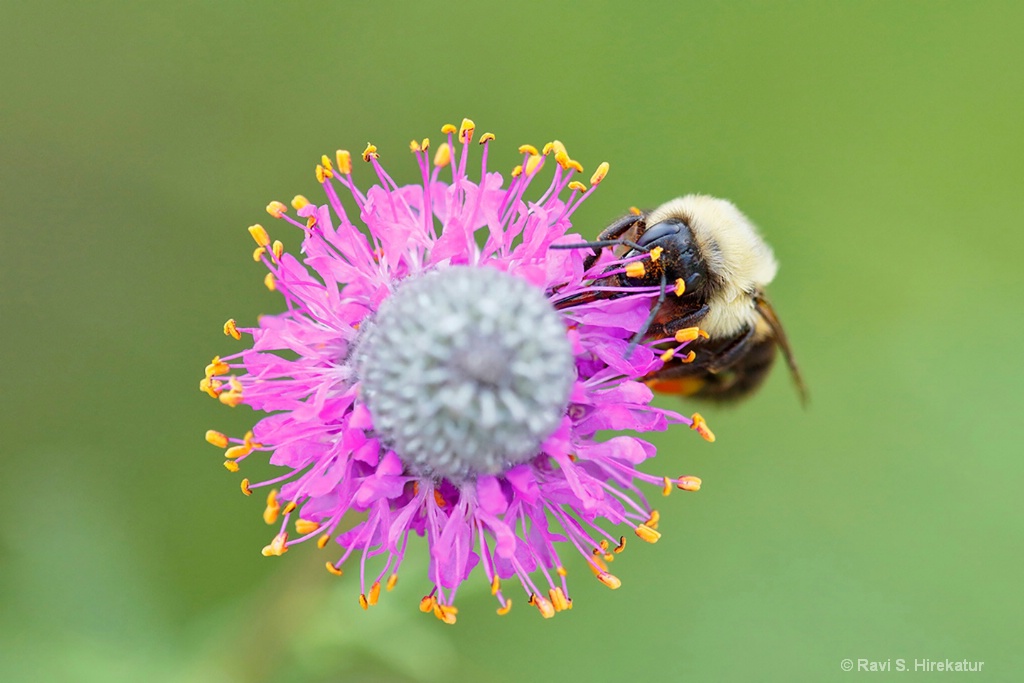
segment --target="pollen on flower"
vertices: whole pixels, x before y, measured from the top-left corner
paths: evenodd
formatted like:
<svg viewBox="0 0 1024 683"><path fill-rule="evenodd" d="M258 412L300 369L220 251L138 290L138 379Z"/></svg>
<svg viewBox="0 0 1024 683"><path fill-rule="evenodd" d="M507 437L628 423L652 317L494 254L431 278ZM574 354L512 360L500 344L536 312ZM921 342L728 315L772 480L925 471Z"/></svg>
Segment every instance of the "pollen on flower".
<svg viewBox="0 0 1024 683"><path fill-rule="evenodd" d="M263 548L262 552L263 556L278 556L282 555L288 550L287 543L288 536L286 532L281 532L275 536L271 543Z"/></svg>
<svg viewBox="0 0 1024 683"><path fill-rule="evenodd" d="M642 258L622 259L613 246L600 251L552 248L584 241L572 225L574 214L607 176L609 163L600 163L587 185L573 177L584 170L559 141L519 147L521 165L506 177L486 168L494 136L485 132L474 146L475 123L466 118L460 127L447 125L432 157L428 138L409 145L422 181L400 187L385 170L372 143L363 151L369 187L353 176L352 154L342 149L316 166L323 198L295 195L289 206L271 201L266 212L296 229L302 244L289 253L258 224L249 228L267 288L282 295L282 310L241 329L230 319L223 332L249 347L208 364L199 389L229 406L246 404L261 414L258 423L242 439L210 430L206 441L225 450L225 467L235 472L243 458L268 458L280 471L263 481L241 480L242 493L268 489L264 520L278 531L262 553L273 557L308 539L330 555L324 566L335 576L350 558L359 565L347 580L364 610L378 602L382 586L391 591L415 536L424 537L429 550L428 586L419 608L447 624L456 623L456 592L474 569L484 575L502 615L511 610L510 585L522 590L544 619L571 608L563 555L581 553L598 579L613 590L622 584L607 568L626 545L626 527L647 543L659 539L658 519L641 488L697 490L700 479L646 474L639 465L656 455L641 433L687 423L705 439L714 440L704 421L654 406L644 378L683 354L682 346L665 351L666 339L632 339L666 287L611 287L612 273L642 278L663 253L655 249ZM702 336L689 329L675 340L681 346Z"/></svg>
<svg viewBox="0 0 1024 683"><path fill-rule="evenodd" d="M695 492L700 490L702 483L701 477L691 476L679 476L677 483L678 488L690 492Z"/></svg>
<svg viewBox="0 0 1024 683"><path fill-rule="evenodd" d="M591 177L590 181L591 185L596 185L600 184L609 172L610 166L608 162L601 162Z"/></svg>
<svg viewBox="0 0 1024 683"><path fill-rule="evenodd" d="M226 448L229 442L227 436L220 432L212 430L208 430L205 435L205 438L207 442L219 448Z"/></svg>
<svg viewBox="0 0 1024 683"><path fill-rule="evenodd" d="M438 147L433 159L433 165L439 168L448 166L451 161L451 149L448 143L441 143Z"/></svg>
<svg viewBox="0 0 1024 683"><path fill-rule="evenodd" d="M336 160L338 172L344 175L350 175L352 171L351 153L347 150L340 149L336 151Z"/></svg>
<svg viewBox="0 0 1024 683"><path fill-rule="evenodd" d="M704 418L698 413L694 413L691 418L692 422L691 429L697 431L700 436L709 442L715 442L715 436L708 426Z"/></svg>
<svg viewBox="0 0 1024 683"><path fill-rule="evenodd" d="M636 535L642 540L649 543L655 543L660 539L661 535L659 532L644 524L639 524L635 531Z"/></svg>
<svg viewBox="0 0 1024 683"><path fill-rule="evenodd" d="M646 269L643 263L639 261L634 261L627 264L625 268L626 276L634 279L643 277L646 273Z"/></svg>
<svg viewBox="0 0 1024 683"><path fill-rule="evenodd" d="M230 336L237 340L241 340L241 334L238 330L236 326L236 322L234 319L230 319L223 325L223 330L225 335Z"/></svg>
<svg viewBox="0 0 1024 683"><path fill-rule="evenodd" d="M673 293L678 297L682 296L685 293L686 289L685 281L681 278L678 278L675 282Z"/></svg>

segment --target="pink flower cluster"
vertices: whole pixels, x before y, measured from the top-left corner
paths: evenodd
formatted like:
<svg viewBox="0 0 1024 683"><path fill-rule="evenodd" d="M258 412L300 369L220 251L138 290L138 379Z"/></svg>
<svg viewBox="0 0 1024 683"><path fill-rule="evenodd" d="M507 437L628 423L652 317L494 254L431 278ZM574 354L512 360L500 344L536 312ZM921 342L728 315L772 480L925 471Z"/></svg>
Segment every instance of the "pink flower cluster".
<svg viewBox="0 0 1024 683"><path fill-rule="evenodd" d="M486 166L493 135L482 135L479 176L469 172L474 125L442 128L447 139L430 159L428 140L411 143L423 182L399 187L384 170L372 145L361 155L378 179L365 193L353 181L351 155L342 150L316 168L327 202L317 205L300 196L291 202L298 219L277 201L267 211L303 232L301 259L286 252L259 224L249 229L258 246L253 256L270 270L265 284L285 297L286 312L261 317L255 328L225 324L226 335L252 340L244 350L212 361L200 388L229 406L242 403L266 414L245 437L231 438L211 430L206 440L227 450L225 466L234 472L245 459L264 453L283 474L259 483L242 480L242 491L269 489L264 519L280 529L263 555L280 555L297 543L312 539L321 549L333 540L342 552L326 566L335 575L356 554L362 607L375 604L383 586L393 588L413 536L425 537L430 555L429 590L419 606L449 624L456 620L455 596L460 585L479 564L504 615L513 604L501 581L511 579L545 618L572 606L561 551L569 547L579 552L602 583L616 589L619 583L606 564L626 543L607 529L625 524L643 541L657 541L658 514L646 500L638 485L695 490L701 485L697 477L660 477L642 473L637 466L656 454L653 445L634 436L597 437L603 432L664 430L670 423L684 423L709 436L703 421L651 406L652 392L641 379L662 366L662 352L647 342L627 353L632 335L644 322L661 288L617 288L607 279L627 266L608 249L589 270L584 265L585 249L550 249L551 245L583 242L571 229L571 216L608 173L603 163L586 186L576 179L583 169L557 141L539 150L527 145L509 182ZM380 308L404 282L455 266L498 270L539 290L560 318L571 353L568 395L551 417L552 430L538 442L535 453L496 472L475 471L468 464L459 477L439 476L413 454L396 452L388 435L376 429L355 358L364 333ZM433 404L435 395L412 384L393 387L409 394L409 420L444 420L448 413ZM554 159L551 181L535 191L542 168ZM451 429L478 429L457 423Z"/></svg>

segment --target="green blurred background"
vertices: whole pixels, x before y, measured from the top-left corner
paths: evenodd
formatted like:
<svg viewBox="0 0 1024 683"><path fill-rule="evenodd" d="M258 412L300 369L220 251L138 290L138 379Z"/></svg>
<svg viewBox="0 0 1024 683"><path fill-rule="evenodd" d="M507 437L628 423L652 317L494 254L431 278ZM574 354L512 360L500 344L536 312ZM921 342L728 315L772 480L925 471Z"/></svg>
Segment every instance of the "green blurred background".
<svg viewBox="0 0 1024 683"><path fill-rule="evenodd" d="M987 2L567 3L217 3L21 2L0 3L0 464L5 512L0 517L0 679L7 681L514 681L579 677L592 681L822 681L888 677L840 670L842 658L983 660L981 674L916 674L999 681L1022 680L1022 364L1016 346L1023 330L1024 4ZM254 419L247 407L232 411L198 393L197 383L210 357L233 348L219 328L228 316L243 322L282 306L262 285L245 226L264 219L267 201L317 192L312 168L322 153L374 143L397 180L416 179L406 144L466 115L497 136L496 167L511 168L517 144L560 138L589 171L608 159L612 174L576 219L591 236L631 205L646 207L693 190L730 197L762 227L783 265L772 291L813 395L805 412L781 368L757 397L735 409L702 409L719 438L712 447L682 429L656 438L662 454L650 471L700 474L705 490L661 501L663 539L655 546L633 545L613 566L625 585L613 593L591 579L581 560L570 563L576 609L548 622L522 603L501 619L479 575L461 593L459 623L451 628L419 612L425 550L374 610L360 611L354 579L330 577L312 545L270 560L258 553L272 533L260 522L261 502L243 497L203 430L243 431ZM298 236L277 230L290 250Z"/></svg>

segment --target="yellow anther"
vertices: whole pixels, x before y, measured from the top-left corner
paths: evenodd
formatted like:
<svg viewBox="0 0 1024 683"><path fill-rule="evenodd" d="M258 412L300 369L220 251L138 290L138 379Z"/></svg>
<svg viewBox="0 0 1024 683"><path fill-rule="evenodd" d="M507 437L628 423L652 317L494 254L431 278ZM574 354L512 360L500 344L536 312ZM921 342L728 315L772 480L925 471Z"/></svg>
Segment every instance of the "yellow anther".
<svg viewBox="0 0 1024 683"><path fill-rule="evenodd" d="M660 258L660 257L664 250L661 246L657 247L654 247L649 253L652 262L657 262Z"/></svg>
<svg viewBox="0 0 1024 683"><path fill-rule="evenodd" d="M575 160L570 159L568 163L569 167L579 173L583 173L584 169L581 163Z"/></svg>
<svg viewBox="0 0 1024 683"><path fill-rule="evenodd" d="M380 593L381 587L380 582L376 581L371 587L368 597L368 601L371 606L376 605L378 601Z"/></svg>
<svg viewBox="0 0 1024 683"><path fill-rule="evenodd" d="M513 169L511 173L511 177L516 178L522 175L523 169L522 165L516 165Z"/></svg>
<svg viewBox="0 0 1024 683"><path fill-rule="evenodd" d="M681 296L685 293L686 289L685 281L681 278L679 278L675 281L674 294L677 296Z"/></svg>
<svg viewBox="0 0 1024 683"><path fill-rule="evenodd" d="M295 521L295 527L297 534L304 535L312 533L318 530L320 526L318 522L317 522L300 518Z"/></svg>
<svg viewBox="0 0 1024 683"><path fill-rule="evenodd" d="M266 524L271 525L277 521L280 511L280 505L277 499L278 493L278 489L271 489L267 496L266 507L263 514L263 518Z"/></svg>
<svg viewBox="0 0 1024 683"><path fill-rule="evenodd" d="M420 144L422 150L425 152L430 149L430 142L429 138L424 138Z"/></svg>
<svg viewBox="0 0 1024 683"><path fill-rule="evenodd" d="M409 147L411 152L416 153L421 151L420 143L415 139L409 142Z"/></svg>
<svg viewBox="0 0 1024 683"><path fill-rule="evenodd" d="M217 394L218 400L223 404L232 407L237 407L242 402L243 397L240 391L231 390L227 391L223 391Z"/></svg>
<svg viewBox="0 0 1024 683"><path fill-rule="evenodd" d="M619 543L614 549L613 547L613 552L617 554L622 552L626 546L626 540L627 540L625 536L620 536Z"/></svg>
<svg viewBox="0 0 1024 683"><path fill-rule="evenodd" d="M333 170L332 160L326 155L322 155L321 159L321 163L326 170Z"/></svg>
<svg viewBox="0 0 1024 683"><path fill-rule="evenodd" d="M676 332L675 336L675 340L680 343L688 342L696 340L700 335L701 330L697 327L689 327L687 328L683 328Z"/></svg>
<svg viewBox="0 0 1024 683"><path fill-rule="evenodd" d="M508 614L512 606L512 600L508 599L505 603L504 606L497 608L496 612L499 616L503 616Z"/></svg>
<svg viewBox="0 0 1024 683"><path fill-rule="evenodd" d="M370 143L368 143L362 154L362 157L365 162L369 162L371 158L375 159L379 157L376 146Z"/></svg>
<svg viewBox="0 0 1024 683"><path fill-rule="evenodd" d="M496 575L493 579L491 583L491 595L495 595L499 592L500 588L500 578Z"/></svg>
<svg viewBox="0 0 1024 683"><path fill-rule="evenodd" d="M614 575L607 572L602 572L597 575L598 580L608 587L613 590L618 589L621 585L621 580Z"/></svg>
<svg viewBox="0 0 1024 683"><path fill-rule="evenodd" d="M569 603L561 587L556 587L549 590L549 596L550 602L556 612L560 612L569 608Z"/></svg>
<svg viewBox="0 0 1024 683"><path fill-rule="evenodd" d="M610 167L608 162L602 162L591 177L590 181L591 185L598 185L607 175Z"/></svg>
<svg viewBox="0 0 1024 683"><path fill-rule="evenodd" d="M608 541L604 539L602 539L599 543L600 550L603 552L607 551L610 545Z"/></svg>
<svg viewBox="0 0 1024 683"><path fill-rule="evenodd" d="M236 459L248 455L251 451L250 447L243 445L238 445L227 449L224 454L224 457L230 459Z"/></svg>
<svg viewBox="0 0 1024 683"><path fill-rule="evenodd" d="M205 438L207 442L219 448L225 448L228 443L228 439L226 435L220 432L213 430L208 430L205 434Z"/></svg>
<svg viewBox="0 0 1024 683"><path fill-rule="evenodd" d="M334 565L334 563L327 561L325 564L326 569L332 574L339 576L343 576L343 571L339 568Z"/></svg>
<svg viewBox="0 0 1024 683"><path fill-rule="evenodd" d="M660 358L663 363L668 363L673 357L675 353L673 349L669 349L664 352L660 355Z"/></svg>
<svg viewBox="0 0 1024 683"><path fill-rule="evenodd" d="M441 129L442 134L448 135L456 133L458 130L454 124L444 124Z"/></svg>
<svg viewBox="0 0 1024 683"><path fill-rule="evenodd" d="M321 549L325 548L330 538L330 534L324 534L318 538L316 542L317 548Z"/></svg>
<svg viewBox="0 0 1024 683"><path fill-rule="evenodd" d="M397 573L393 573L388 579L385 586L387 591L392 591L396 585L398 580L398 576Z"/></svg>
<svg viewBox="0 0 1024 683"><path fill-rule="evenodd" d="M434 492L434 499L438 507L444 508L447 505L445 500L439 491L435 489Z"/></svg>
<svg viewBox="0 0 1024 683"><path fill-rule="evenodd" d="M607 565L599 555L595 554L595 556L587 563L593 573L596 575L601 573L607 571Z"/></svg>
<svg viewBox="0 0 1024 683"><path fill-rule="evenodd" d="M309 205L310 201L303 195L299 194L294 196L290 203L293 208L297 211Z"/></svg>
<svg viewBox="0 0 1024 683"><path fill-rule="evenodd" d="M702 479L696 476L689 475L685 476L681 476L677 481L678 488L685 491L695 492L700 490L702 483Z"/></svg>
<svg viewBox="0 0 1024 683"><path fill-rule="evenodd" d="M483 145L495 139L495 135L489 132L482 135L479 144Z"/></svg>
<svg viewBox="0 0 1024 683"><path fill-rule="evenodd" d="M528 144L523 144L518 149L519 154L529 154L536 157L539 153L535 146Z"/></svg>
<svg viewBox="0 0 1024 683"><path fill-rule="evenodd" d="M646 542L651 543L655 543L660 539L661 535L659 532L644 524L639 524L635 530L637 536Z"/></svg>
<svg viewBox="0 0 1024 683"><path fill-rule="evenodd" d="M449 165L451 161L451 149L448 143L441 143L438 147L433 160L434 167L445 167Z"/></svg>
<svg viewBox="0 0 1024 683"><path fill-rule="evenodd" d="M426 613L431 612L436 601L435 597L429 595L422 598L419 604L419 608L421 612Z"/></svg>
<svg viewBox="0 0 1024 683"><path fill-rule="evenodd" d="M254 262L259 262L262 258L266 251L265 247L259 246L253 252L253 258Z"/></svg>
<svg viewBox="0 0 1024 683"><path fill-rule="evenodd" d="M572 161L568 155L564 150L560 150L555 152L555 160L563 169L568 170L571 166Z"/></svg>
<svg viewBox="0 0 1024 683"><path fill-rule="evenodd" d="M691 350L687 354L687 355L681 358L679 362L686 364L693 362L695 358L695 352Z"/></svg>
<svg viewBox="0 0 1024 683"><path fill-rule="evenodd" d="M252 492L250 488L249 489L250 482L248 478L244 478L241 482L240 487L243 494L250 497Z"/></svg>
<svg viewBox="0 0 1024 683"><path fill-rule="evenodd" d="M667 477L662 478L664 482L663 489L663 496L667 496L670 495L672 488L672 481Z"/></svg>
<svg viewBox="0 0 1024 683"><path fill-rule="evenodd" d="M239 471L240 466L236 461L232 460L227 460L223 463L225 468L230 472L234 473Z"/></svg>
<svg viewBox="0 0 1024 683"><path fill-rule="evenodd" d="M272 249L274 256L279 261L284 252L284 248L283 243L279 240L275 240L272 245Z"/></svg>
<svg viewBox="0 0 1024 683"><path fill-rule="evenodd" d="M264 278L264 284L267 289L272 292L276 290L276 279L273 273L268 272Z"/></svg>
<svg viewBox="0 0 1024 683"><path fill-rule="evenodd" d="M369 606L369 603L366 597L366 595L361 593L359 596L359 603L363 610L367 610Z"/></svg>
<svg viewBox="0 0 1024 683"><path fill-rule="evenodd" d="M567 156L567 151L565 146L560 140L555 140L545 145L544 150L545 155L553 151L557 154L561 153Z"/></svg>
<svg viewBox="0 0 1024 683"><path fill-rule="evenodd" d="M334 159L338 164L338 173L345 175L349 175L352 171L352 155L346 150L338 150L334 155Z"/></svg>
<svg viewBox="0 0 1024 683"><path fill-rule="evenodd" d="M532 605L536 607L544 618L551 618L555 615L556 611L550 601L546 598L533 593L530 599Z"/></svg>
<svg viewBox="0 0 1024 683"><path fill-rule="evenodd" d="M284 514L288 515L294 511L297 507L297 504L293 501L289 501L284 508L283 511Z"/></svg>
<svg viewBox="0 0 1024 683"><path fill-rule="evenodd" d="M308 217L307 218L305 226L307 230L311 230L317 223L317 218L315 214Z"/></svg>
<svg viewBox="0 0 1024 683"><path fill-rule="evenodd" d="M318 183L323 184L328 177L327 172L323 167L323 166L318 164L315 168L315 176Z"/></svg>
<svg viewBox="0 0 1024 683"><path fill-rule="evenodd" d="M272 201L267 205L266 210L273 218L281 218L287 211L287 207L282 203L278 201Z"/></svg>
<svg viewBox="0 0 1024 683"><path fill-rule="evenodd" d="M559 576L563 577L567 576L567 571L563 566L560 566L556 567L556 572Z"/></svg>
<svg viewBox="0 0 1024 683"><path fill-rule="evenodd" d="M217 399L219 395L219 389L223 383L217 380L212 380L208 377L201 380L199 386L200 390Z"/></svg>
<svg viewBox="0 0 1024 683"><path fill-rule="evenodd" d="M254 224L247 229L258 246L266 247L270 245L270 239L268 233L262 225L258 224Z"/></svg>
<svg viewBox="0 0 1024 683"><path fill-rule="evenodd" d="M457 619L457 608L451 605L442 605L439 603L435 603L433 610L436 617L445 623L451 625L455 624Z"/></svg>
<svg viewBox="0 0 1024 683"><path fill-rule="evenodd" d="M644 523L647 526L653 529L657 529L660 521L660 513L656 510L651 510L649 517Z"/></svg>
<svg viewBox="0 0 1024 683"><path fill-rule="evenodd" d="M699 433L707 442L715 442L715 436L708 426L704 418L698 413L694 413L691 418L692 422L691 428Z"/></svg>
<svg viewBox="0 0 1024 683"><path fill-rule="evenodd" d="M525 166L525 171L527 175L533 175L541 166L544 160L544 156L530 156L527 160Z"/></svg>
<svg viewBox="0 0 1024 683"><path fill-rule="evenodd" d="M475 129L475 123L471 120L467 118L464 118L459 131L459 140L464 143L470 142L473 136Z"/></svg>
<svg viewBox="0 0 1024 683"><path fill-rule="evenodd" d="M237 340L241 340L241 333L237 330L236 323L235 319L230 319L226 321L223 327L224 334L232 337Z"/></svg>
<svg viewBox="0 0 1024 683"><path fill-rule="evenodd" d="M227 374L230 370L230 366L225 362L221 360L219 356L216 356L212 359L211 363L206 366L206 376L209 377L217 376Z"/></svg>
<svg viewBox="0 0 1024 683"><path fill-rule="evenodd" d="M568 185L568 189L572 191L585 192L587 189L586 185L578 181L571 181Z"/></svg>
<svg viewBox="0 0 1024 683"><path fill-rule="evenodd" d="M646 273L646 269L643 263L639 261L634 261L627 264L625 268L625 274L631 278L642 278Z"/></svg>
<svg viewBox="0 0 1024 683"><path fill-rule="evenodd" d="M287 532L282 532L276 535L271 543L263 548L262 552L263 556L279 556L283 554L287 551Z"/></svg>

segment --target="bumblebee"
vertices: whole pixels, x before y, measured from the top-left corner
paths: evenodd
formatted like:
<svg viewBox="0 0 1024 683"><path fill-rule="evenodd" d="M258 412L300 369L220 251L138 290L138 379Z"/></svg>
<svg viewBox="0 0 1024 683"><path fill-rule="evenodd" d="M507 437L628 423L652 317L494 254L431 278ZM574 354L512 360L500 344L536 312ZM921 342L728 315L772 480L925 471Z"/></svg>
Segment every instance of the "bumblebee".
<svg viewBox="0 0 1024 683"><path fill-rule="evenodd" d="M728 402L752 395L765 380L774 361L777 348L781 350L803 402L807 403L807 392L783 328L764 291L775 276L778 268L774 255L751 221L729 201L703 195L688 195L668 202L650 212L633 212L609 225L590 246L617 246L618 257L627 258L645 252L657 254L657 259L646 260L643 274L619 274L607 278L619 287L662 286L661 295L655 303L644 329L638 330L637 339L664 339L685 328L699 327L707 336L701 335L687 346L695 353L669 359L663 367L645 379L655 391ZM585 260L588 267L598 260L598 251Z"/></svg>

